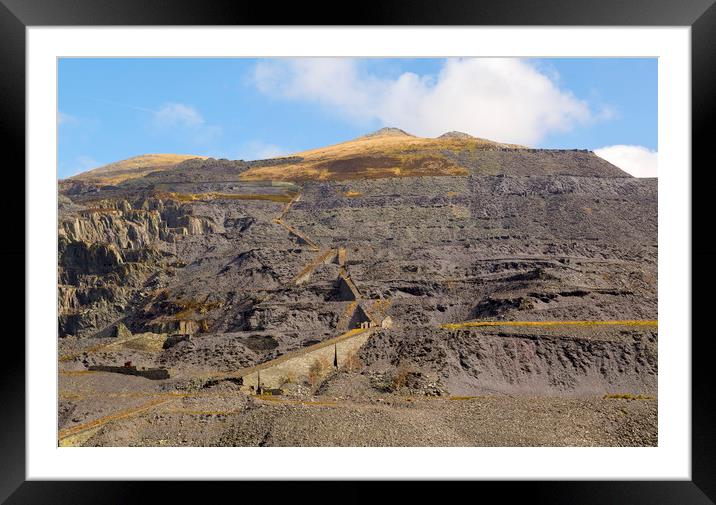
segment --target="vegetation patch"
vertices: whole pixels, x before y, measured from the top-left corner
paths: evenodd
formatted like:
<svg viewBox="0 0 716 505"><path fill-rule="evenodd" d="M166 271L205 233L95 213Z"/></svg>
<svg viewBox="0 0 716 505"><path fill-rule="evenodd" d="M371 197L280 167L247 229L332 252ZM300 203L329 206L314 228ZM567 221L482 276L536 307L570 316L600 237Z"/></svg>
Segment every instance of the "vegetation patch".
<svg viewBox="0 0 716 505"><path fill-rule="evenodd" d="M166 342L167 334L147 333L140 334L134 335L123 343L118 345L124 348L133 350L158 353L162 351L165 340Z"/></svg>
<svg viewBox="0 0 716 505"><path fill-rule="evenodd" d="M242 194L210 192L204 193L185 193L158 191L152 196L160 199L167 200L173 200L181 202L214 201L212 200L251 200L268 201L280 203L289 203L297 194L291 192L287 193L265 194L255 193Z"/></svg>
<svg viewBox="0 0 716 505"><path fill-rule="evenodd" d="M348 372L353 373L357 372L363 369L364 365L362 361L356 353L351 353L345 360L342 365L342 369Z"/></svg>
<svg viewBox="0 0 716 505"><path fill-rule="evenodd" d="M426 139L409 136L379 136L362 138L325 148L302 153L299 162L277 166L255 167L244 172L239 176L243 180L282 180L298 182L312 180L342 180L424 176L468 176L468 171L443 155L444 150L457 146L479 146L478 149L494 147L494 143L476 139Z"/></svg>
<svg viewBox="0 0 716 505"><path fill-rule="evenodd" d="M184 320L193 319L198 315L203 315L212 310L223 307L221 302L212 302L204 301L202 302L191 299L187 300L181 300L173 303L177 312L171 317L175 320Z"/></svg>
<svg viewBox="0 0 716 505"><path fill-rule="evenodd" d="M195 158L206 159L205 156L174 154L147 154L115 162L77 175L70 178L70 180L77 181L91 182L108 185L115 185L127 180L143 177L151 172L167 170L172 168L184 161Z"/></svg>
<svg viewBox="0 0 716 505"><path fill-rule="evenodd" d="M310 386L314 388L318 386L323 378L332 368L330 364L324 359L320 359L316 358L312 363L309 368L308 373L308 382Z"/></svg>
<svg viewBox="0 0 716 505"><path fill-rule="evenodd" d="M657 398L651 396L638 394L636 395L628 393L610 393L604 395L602 399L612 399L635 400L653 400Z"/></svg>

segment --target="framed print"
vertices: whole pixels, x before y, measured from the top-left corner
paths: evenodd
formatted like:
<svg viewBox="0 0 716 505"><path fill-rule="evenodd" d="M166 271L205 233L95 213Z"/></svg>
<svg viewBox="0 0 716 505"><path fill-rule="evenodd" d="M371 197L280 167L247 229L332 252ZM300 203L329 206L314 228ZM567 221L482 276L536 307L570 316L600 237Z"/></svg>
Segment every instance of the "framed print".
<svg viewBox="0 0 716 505"><path fill-rule="evenodd" d="M449 2L436 7L388 2L340 23L289 6L286 10L179 2L172 7L111 2L2 2L3 128L15 170L8 170L7 216L17 215L19 188L25 186L26 238L6 241L6 265L26 260L25 346L9 336L5 370L2 497L9 503L138 500L151 490L165 494L167 480L216 480L229 490L253 480L334 480L329 492L367 498L364 480L467 480L514 498L567 503L710 503L715 495L709 337L696 323L708 313L711 250L705 239L712 214L697 195L711 188L703 165L712 122L715 7L710 2L599 4ZM202 487L176 483L168 494L202 497Z"/></svg>

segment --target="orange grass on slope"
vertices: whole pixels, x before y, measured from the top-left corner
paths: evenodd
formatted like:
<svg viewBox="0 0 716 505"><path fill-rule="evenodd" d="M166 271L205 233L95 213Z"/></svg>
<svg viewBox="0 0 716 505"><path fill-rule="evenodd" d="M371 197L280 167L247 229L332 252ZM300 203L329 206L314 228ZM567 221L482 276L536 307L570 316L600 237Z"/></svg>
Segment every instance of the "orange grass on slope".
<svg viewBox="0 0 716 505"><path fill-rule="evenodd" d="M161 199L185 202L208 201L224 199L229 200L258 200L275 202L280 203L287 203L291 202L295 195L291 193L267 194L253 194L249 193L245 194L223 193L212 192L202 193L189 193L167 192L154 192L154 196Z"/></svg>
<svg viewBox="0 0 716 505"><path fill-rule="evenodd" d="M292 181L368 179L392 177L430 176L467 176L468 171L443 155L444 151L469 151L505 147L518 148L522 146L502 144L483 139L468 137L421 138L406 134L379 134L361 137L353 140L330 146L297 153L292 156L301 157L299 161L288 160L284 164L251 168L240 175L241 180L281 180Z"/></svg>
<svg viewBox="0 0 716 505"><path fill-rule="evenodd" d="M152 172L170 169L184 161L195 158L206 159L206 156L175 154L146 154L111 163L107 165L81 173L70 178L70 180L75 180L105 184L117 184L126 180L142 177Z"/></svg>

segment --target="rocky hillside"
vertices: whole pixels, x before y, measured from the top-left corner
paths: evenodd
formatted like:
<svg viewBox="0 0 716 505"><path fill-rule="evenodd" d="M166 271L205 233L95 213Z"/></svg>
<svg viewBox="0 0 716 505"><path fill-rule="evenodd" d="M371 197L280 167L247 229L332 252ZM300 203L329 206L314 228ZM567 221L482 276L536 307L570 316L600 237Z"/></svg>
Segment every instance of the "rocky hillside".
<svg viewBox="0 0 716 505"><path fill-rule="evenodd" d="M93 183L104 185L116 184L130 179L142 177L154 171L160 171L169 169L186 160L191 159L206 159L206 157L192 155L170 154L146 154L111 163L107 165L87 171L69 178L69 181Z"/></svg>
<svg viewBox="0 0 716 505"><path fill-rule="evenodd" d="M530 150L521 146L497 143L458 132L449 132L437 138L424 138L416 137L396 128L384 128L374 133L346 142L331 146L298 153L274 165L252 167L241 174L241 180L278 180L298 182L333 181L407 177L486 175L537 175L558 174L619 177L627 175L607 162L587 152Z"/></svg>
<svg viewBox="0 0 716 505"><path fill-rule="evenodd" d="M392 322L369 339L361 354L365 373L379 374L404 365L456 392L541 390L563 393L615 389L656 391L656 330L627 328L560 333L523 330L449 332L443 325L468 321L657 320L657 180L635 179L587 150L541 150L501 144L453 132L434 139L419 138L391 128L352 141L283 158L250 162L192 158L150 169L111 165L79 176L61 186L59 230L59 337L66 340L94 342L126 331L180 336L158 354L143 359L180 370L229 371L271 359L370 322Z"/></svg>

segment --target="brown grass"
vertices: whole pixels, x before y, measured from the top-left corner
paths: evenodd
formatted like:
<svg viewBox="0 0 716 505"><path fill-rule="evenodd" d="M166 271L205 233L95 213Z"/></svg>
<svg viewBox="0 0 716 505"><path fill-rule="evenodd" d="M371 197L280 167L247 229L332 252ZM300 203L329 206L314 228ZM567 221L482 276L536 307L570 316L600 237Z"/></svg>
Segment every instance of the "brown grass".
<svg viewBox="0 0 716 505"><path fill-rule="evenodd" d="M652 396L642 395L640 394L636 395L628 393L611 393L603 395L603 399L613 399L636 400L653 400L656 398Z"/></svg>
<svg viewBox="0 0 716 505"><path fill-rule="evenodd" d="M330 365L323 359L316 358L312 363L309 368L308 375L308 380L309 384L313 389L317 386L330 368Z"/></svg>
<svg viewBox="0 0 716 505"><path fill-rule="evenodd" d="M263 167L251 169L241 174L240 178L246 180L283 180L295 182L303 182L315 180L328 181L342 181L358 179L373 179L395 177L434 176L466 176L469 172L441 155L425 154L404 154L392 156L377 153L371 156L361 156L323 160L315 162L301 162L296 164L271 167Z"/></svg>
<svg viewBox="0 0 716 505"><path fill-rule="evenodd" d="M167 334L147 333L134 335L134 336L123 343L118 344L117 347L125 349L129 349L154 353L162 352L164 343L166 340ZM106 349L113 349L114 347L111 343Z"/></svg>
<svg viewBox="0 0 716 505"><path fill-rule="evenodd" d="M303 152L295 154L303 160L269 167L256 167L243 172L240 177L246 180L283 180L290 181L325 180L345 180L369 178L425 176L460 176L467 175L467 171L442 155L442 151L471 151L506 146L483 139L471 138L450 138L436 139L399 135L381 135L361 138L335 145Z"/></svg>
<svg viewBox="0 0 716 505"><path fill-rule="evenodd" d="M153 196L160 199L184 202L210 201L217 200L253 200L268 201L280 203L289 203L295 197L295 193L267 194L239 194L211 192L207 193L180 193L176 192L156 191Z"/></svg>
<svg viewBox="0 0 716 505"><path fill-rule="evenodd" d="M392 384L393 390L399 390L406 386L409 375L413 372L412 367L406 364L401 363L396 369L393 375L392 380Z"/></svg>
<svg viewBox="0 0 716 505"><path fill-rule="evenodd" d="M358 371L362 369L364 365L362 361L356 353L352 353L347 357L342 366L345 371L353 373Z"/></svg>
<svg viewBox="0 0 716 505"><path fill-rule="evenodd" d="M206 314L207 312L223 307L222 303L218 301L214 302L209 302L205 299L204 301L200 301L192 299L184 299L172 303L177 312L168 316L168 319L177 321L184 320L196 319L197 316Z"/></svg>
<svg viewBox="0 0 716 505"><path fill-rule="evenodd" d="M186 160L196 158L205 159L208 157L194 155L172 154L147 154L115 162L77 175L70 178L72 180L76 180L106 184L117 184L126 180L142 177L151 172L169 169Z"/></svg>

